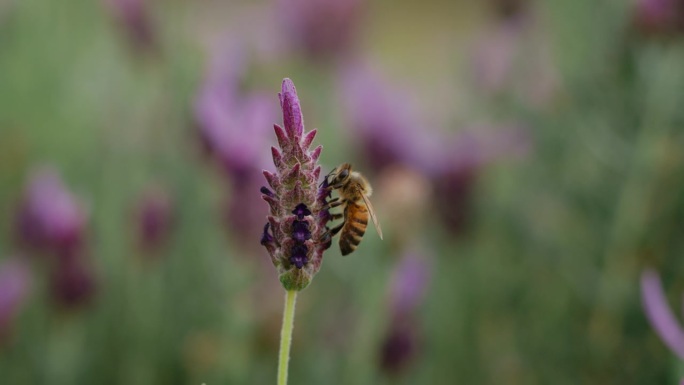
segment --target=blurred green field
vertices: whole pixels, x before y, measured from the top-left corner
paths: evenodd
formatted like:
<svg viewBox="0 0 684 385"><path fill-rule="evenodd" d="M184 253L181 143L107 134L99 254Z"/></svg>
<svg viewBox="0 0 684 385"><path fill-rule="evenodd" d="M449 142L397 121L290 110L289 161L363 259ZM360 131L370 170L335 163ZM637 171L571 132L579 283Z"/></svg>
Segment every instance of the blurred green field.
<svg viewBox="0 0 684 385"><path fill-rule="evenodd" d="M297 84L307 128L318 128L324 172L348 160L366 173L376 187L376 205L387 236L383 243L371 228L356 253L343 258L334 244L311 286L299 294L290 367L290 384L675 384L684 377L684 365L662 342L644 315L639 288L640 273L651 266L661 274L672 306L680 321L684 241L684 34L653 35L633 27L633 3L614 0L598 3L591 0L526 2L524 24L507 31L488 2L366 2L353 47L323 59L283 44L279 9L272 2L159 0L146 3L154 38L150 43L139 38L103 1L4 0L0 7L0 262L15 257L27 260L33 277L30 292L6 330L0 321L0 384L271 384L275 383L283 294L274 269L249 224L237 229L226 222L226 207L238 200L240 179L232 179L202 151L195 106L215 53L236 41L250 53L239 89L265 91L276 110L281 79L289 77ZM441 200L430 194L414 207L403 206L403 192L389 188L387 168L372 169L340 100L338 74L354 61L370 62L416 111L416 121L406 122L411 137L475 133L476 146L454 146L453 153L477 151L481 136L515 135L521 127L525 150L515 152L509 142L492 148L455 190ZM46 165L55 168L87 213L82 254L93 269L94 290L88 302L66 307L55 303L49 276L56 262L18 240L16 215L32 172ZM390 299L393 273L405 254L417 249L430 273L424 298L411 315L411 345L407 358L391 370L383 365L383 348L394 321ZM150 185L158 186L172 199L173 215L168 236L154 252L138 247L136 204ZM505 61L504 81L478 79L478 70L499 59ZM255 185L256 206L245 202L244 215L263 223L268 210ZM464 217L457 227L446 226L439 214L452 209ZM426 150L419 156L433 166L449 169L450 164ZM262 156L268 159L275 137L270 131ZM479 58L478 44L494 44ZM258 134L245 132L238 135L248 142Z"/></svg>

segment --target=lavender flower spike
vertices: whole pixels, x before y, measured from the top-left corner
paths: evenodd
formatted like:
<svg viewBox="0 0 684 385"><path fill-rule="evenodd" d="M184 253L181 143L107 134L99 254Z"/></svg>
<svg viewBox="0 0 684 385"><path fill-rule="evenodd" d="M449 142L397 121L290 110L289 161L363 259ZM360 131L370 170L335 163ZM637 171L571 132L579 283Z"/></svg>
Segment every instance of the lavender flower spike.
<svg viewBox="0 0 684 385"><path fill-rule="evenodd" d="M271 147L276 173L264 170L263 173L270 187L261 187L262 197L270 206L270 213L262 235L261 244L266 247L279 274L280 280L286 290L302 290L309 284L320 268L324 251L330 246L330 242L325 238L326 224L329 218L326 202L328 191L325 185L319 188L318 181L321 169L317 162L323 147L319 146L311 151L310 148L317 130L305 132L303 118L295 87L291 80L286 78L282 83L282 90L279 95L283 116L284 128L276 124L274 128L280 149Z"/></svg>
<svg viewBox="0 0 684 385"><path fill-rule="evenodd" d="M642 300L645 312L652 326L665 344L681 359L684 360L684 330L673 313L668 304L659 275L654 270L647 270L642 273L641 280L641 284Z"/></svg>

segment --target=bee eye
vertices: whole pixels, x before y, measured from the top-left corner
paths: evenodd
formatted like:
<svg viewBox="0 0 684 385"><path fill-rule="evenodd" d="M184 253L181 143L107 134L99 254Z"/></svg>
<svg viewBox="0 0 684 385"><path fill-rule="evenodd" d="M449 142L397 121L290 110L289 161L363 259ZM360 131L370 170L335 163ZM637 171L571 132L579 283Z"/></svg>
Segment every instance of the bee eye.
<svg viewBox="0 0 684 385"><path fill-rule="evenodd" d="M349 174L348 170L344 169L346 170L341 171L338 177L341 180L343 180L347 178Z"/></svg>

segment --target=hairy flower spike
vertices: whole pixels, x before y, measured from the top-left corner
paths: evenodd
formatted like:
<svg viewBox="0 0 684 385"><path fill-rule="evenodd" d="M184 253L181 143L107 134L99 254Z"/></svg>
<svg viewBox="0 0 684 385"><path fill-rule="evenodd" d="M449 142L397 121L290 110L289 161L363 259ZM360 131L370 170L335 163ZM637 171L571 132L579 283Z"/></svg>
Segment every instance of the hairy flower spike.
<svg viewBox="0 0 684 385"><path fill-rule="evenodd" d="M278 272L280 280L286 290L301 290L306 288L320 268L324 251L330 246L326 224L330 218L327 208L327 200L329 192L325 183L318 187L318 179L320 175L320 166L316 164L322 148L318 146L313 151L309 150L315 136L315 130L305 132L301 108L294 84L288 79L284 79L279 97L283 115L283 126L273 125L279 148L271 147L276 173L262 171L270 188L265 187L261 189L262 197L270 206L270 215L263 231L261 243L267 250Z"/></svg>

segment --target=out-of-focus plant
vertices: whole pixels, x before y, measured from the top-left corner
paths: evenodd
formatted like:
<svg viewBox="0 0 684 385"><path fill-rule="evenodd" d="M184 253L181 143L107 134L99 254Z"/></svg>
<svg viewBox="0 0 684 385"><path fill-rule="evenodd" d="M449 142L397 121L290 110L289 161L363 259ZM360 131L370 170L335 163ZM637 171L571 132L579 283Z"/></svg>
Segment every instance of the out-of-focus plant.
<svg viewBox="0 0 684 385"><path fill-rule="evenodd" d="M44 209L28 210L28 186L15 227L0 218L0 248L7 245L13 229L21 242L6 248L33 268L34 289L44 287L60 306L80 302L102 286L97 305L66 323L39 303L4 307L0 281L0 311L14 309L0 358L1 383L171 383L263 383L277 346L283 297L266 251L255 241L262 233L266 208L258 188L268 197L279 192L261 180L261 168L274 172L266 147L277 108L258 88L288 73L300 74L319 119L340 130L321 130L315 140L325 145L322 162L341 156L373 181L373 199L387 242L378 245L368 234L350 261L331 260L311 293L300 297L301 334L294 338L292 376L307 383L447 383L455 377L464 383L666 383L667 352L636 306L634 286L643 255L653 256L674 271L683 244L678 235L682 217L681 92L682 32L676 26L681 0L636 0L632 2L489 0L482 2L370 2L363 0L279 0L264 2L156 2L141 0L102 0L93 4L0 0L0 105L0 213L9 213L27 165L46 158L63 166L68 200L56 188ZM440 265L432 270L435 290L407 316L399 317L395 300L381 307L386 276L414 250ZM313 264L306 238L314 235L306 209L295 206L282 210L291 217L291 255L278 257L295 273ZM141 203L133 215L131 196L152 172L173 182L174 239L166 239L166 203ZM189 99L217 181L208 184L186 153ZM121 46L153 58L165 41L174 49L166 64L149 60L144 68L126 66ZM169 253L154 271L139 275L128 256L137 251L145 256ZM239 40L202 75L200 47L229 44ZM92 217L71 189L73 183L92 195ZM523 163L509 160L533 142L535 155ZM376 72L346 66L361 60L373 61ZM674 380L681 378L679 353L672 355ZM339 100L334 98L337 70L344 71ZM278 237L270 224L264 240L267 245ZM215 226L218 218L226 220L224 232Z"/></svg>
<svg viewBox="0 0 684 385"><path fill-rule="evenodd" d="M390 286L389 301L390 318L387 332L382 344L380 354L380 364L383 371L392 376L398 375L408 367L412 361L416 359L420 343L420 327L418 317L418 311L428 287L430 274L430 261L423 252L407 251L396 266Z"/></svg>
<svg viewBox="0 0 684 385"><path fill-rule="evenodd" d="M5 1L0 4L0 26L2 25L6 18L12 11L15 5L15 1L13 0L7 0L9 1Z"/></svg>

